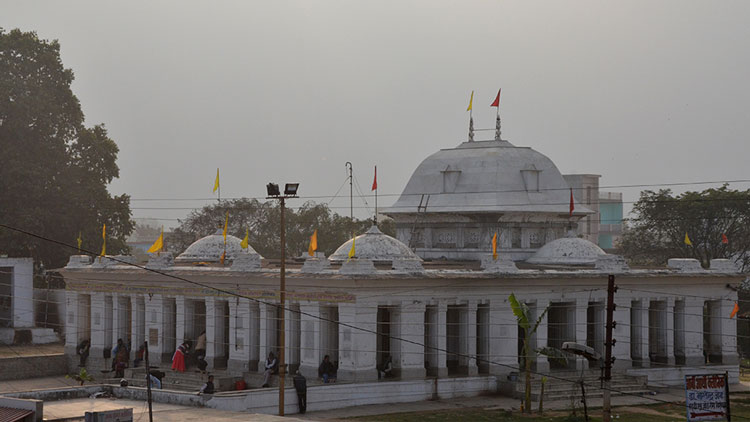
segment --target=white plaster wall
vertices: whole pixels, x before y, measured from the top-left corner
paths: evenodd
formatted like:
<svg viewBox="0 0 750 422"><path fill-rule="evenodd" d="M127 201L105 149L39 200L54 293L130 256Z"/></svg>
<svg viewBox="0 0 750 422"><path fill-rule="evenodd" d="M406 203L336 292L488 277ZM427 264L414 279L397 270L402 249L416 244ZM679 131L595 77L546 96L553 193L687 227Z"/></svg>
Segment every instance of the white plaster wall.
<svg viewBox="0 0 750 422"><path fill-rule="evenodd" d="M330 410L346 407L379 404L417 402L436 398L443 399L476 396L496 390L496 379L491 376L480 376L476 377L433 379L393 382L358 383L354 389L351 384L340 383L309 387L307 391L308 411ZM243 392L230 395L216 395L206 401L206 407L232 411L271 414L278 413L278 389L261 389L247 393ZM293 388L286 388L285 393L285 413L291 414L296 413L298 408L296 393Z"/></svg>

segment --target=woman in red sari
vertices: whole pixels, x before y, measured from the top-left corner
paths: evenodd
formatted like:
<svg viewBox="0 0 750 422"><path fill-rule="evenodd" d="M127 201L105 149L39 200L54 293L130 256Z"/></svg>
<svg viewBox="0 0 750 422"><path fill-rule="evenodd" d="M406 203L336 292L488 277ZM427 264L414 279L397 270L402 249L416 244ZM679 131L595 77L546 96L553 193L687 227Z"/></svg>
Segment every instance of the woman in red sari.
<svg viewBox="0 0 750 422"><path fill-rule="evenodd" d="M183 342L176 350L173 356L171 369L180 372L184 372L186 368L186 356L188 352L188 347L187 343Z"/></svg>

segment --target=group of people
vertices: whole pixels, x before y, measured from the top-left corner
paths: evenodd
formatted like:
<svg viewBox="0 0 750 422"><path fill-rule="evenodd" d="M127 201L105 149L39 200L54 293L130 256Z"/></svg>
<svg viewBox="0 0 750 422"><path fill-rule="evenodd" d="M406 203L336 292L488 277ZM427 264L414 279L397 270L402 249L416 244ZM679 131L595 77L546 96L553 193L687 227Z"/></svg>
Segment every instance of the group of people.
<svg viewBox="0 0 750 422"><path fill-rule="evenodd" d="M182 342L177 348L172 358L172 364L171 368L173 371L184 372L187 368L190 357L201 372L205 373L207 365L205 358L206 354L206 333L204 330L198 338L196 344L195 349L192 349L192 342L189 340Z"/></svg>

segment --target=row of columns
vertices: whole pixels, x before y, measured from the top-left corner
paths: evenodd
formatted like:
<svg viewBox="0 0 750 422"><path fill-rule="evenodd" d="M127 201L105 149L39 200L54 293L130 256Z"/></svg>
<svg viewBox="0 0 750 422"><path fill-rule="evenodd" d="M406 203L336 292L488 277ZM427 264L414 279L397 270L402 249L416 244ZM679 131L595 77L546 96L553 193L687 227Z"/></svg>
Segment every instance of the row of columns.
<svg viewBox="0 0 750 422"><path fill-rule="evenodd" d="M235 372L262 371L268 352L277 353L279 309L274 305L241 298L167 296L67 291L66 348L71 355L82 339L91 340L90 358L92 366L121 338L132 343L134 350L147 339L151 356L169 362L177 344L187 339L195 341L203 327L206 333L206 359L210 369L224 367ZM392 358L394 373L401 378L418 378L448 375L450 361L458 373L471 376L480 372L501 375L518 370L518 325L507 300L470 300L459 303L400 301L384 306L389 312L390 337L388 352ZM338 363L338 375L341 380L368 381L377 379L378 355L378 303L338 303L301 302L286 305L285 360L293 371L297 366L306 377L317 377L317 369L325 354ZM704 363L703 299L666 297L637 299L617 297L614 318L617 323L613 335L617 342L613 350L615 368L642 367L661 365L700 365ZM568 308L555 314L554 318L565 318L565 322L543 318L532 340L532 347L557 346L558 336L603 350L604 302L591 302L583 297L564 302ZM725 300L709 301L708 354L710 362L737 363L735 321L728 318L733 303ZM550 304L549 299L537 298L528 302L534 322ZM533 357L535 370L546 373L551 363L544 355ZM197 326L204 305L205 309L205 326ZM575 368L580 369L587 363L578 360Z"/></svg>

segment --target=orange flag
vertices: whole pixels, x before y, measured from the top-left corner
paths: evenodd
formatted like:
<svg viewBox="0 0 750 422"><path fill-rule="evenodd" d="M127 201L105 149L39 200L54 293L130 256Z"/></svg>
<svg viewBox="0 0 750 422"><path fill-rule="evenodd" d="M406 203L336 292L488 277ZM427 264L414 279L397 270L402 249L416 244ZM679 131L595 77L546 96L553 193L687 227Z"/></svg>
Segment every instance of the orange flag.
<svg viewBox="0 0 750 422"><path fill-rule="evenodd" d="M730 319L735 317L739 310L739 307L737 302L736 301L733 309L730 315Z"/></svg>
<svg viewBox="0 0 750 422"><path fill-rule="evenodd" d="M224 265L226 256L226 251L224 251L221 256L220 259L220 264L223 265Z"/></svg>
<svg viewBox="0 0 750 422"><path fill-rule="evenodd" d="M315 229L313 235L311 236L308 251L309 256L314 256L315 252L317 249L317 229Z"/></svg>
<svg viewBox="0 0 750 422"><path fill-rule="evenodd" d="M721 238L722 240L722 244L728 244L729 242L727 236L723 233L722 233Z"/></svg>

